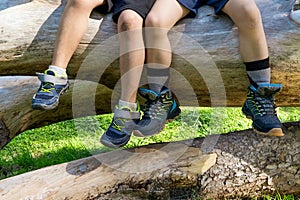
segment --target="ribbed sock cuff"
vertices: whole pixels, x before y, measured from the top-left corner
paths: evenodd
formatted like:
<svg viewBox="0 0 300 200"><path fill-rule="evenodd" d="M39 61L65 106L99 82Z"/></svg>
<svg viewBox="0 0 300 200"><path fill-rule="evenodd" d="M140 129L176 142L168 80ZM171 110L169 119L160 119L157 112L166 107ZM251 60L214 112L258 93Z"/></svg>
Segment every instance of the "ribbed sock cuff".
<svg viewBox="0 0 300 200"><path fill-rule="evenodd" d="M245 62L247 73L251 85L252 85L256 87L259 83L260 84L270 83L271 74L270 73L269 56L268 58L261 60L250 62Z"/></svg>
<svg viewBox="0 0 300 200"><path fill-rule="evenodd" d="M125 107L129 107L130 108L134 111L138 110L137 109L137 103L133 103L121 100L119 100L118 104L119 108Z"/></svg>
<svg viewBox="0 0 300 200"><path fill-rule="evenodd" d="M260 60L249 62L244 62L247 71L254 71L266 69L270 67L269 62L269 56L268 58Z"/></svg>
<svg viewBox="0 0 300 200"><path fill-rule="evenodd" d="M51 65L47 68L54 71L55 71L56 74L63 77L67 77L66 69L56 66L52 65Z"/></svg>

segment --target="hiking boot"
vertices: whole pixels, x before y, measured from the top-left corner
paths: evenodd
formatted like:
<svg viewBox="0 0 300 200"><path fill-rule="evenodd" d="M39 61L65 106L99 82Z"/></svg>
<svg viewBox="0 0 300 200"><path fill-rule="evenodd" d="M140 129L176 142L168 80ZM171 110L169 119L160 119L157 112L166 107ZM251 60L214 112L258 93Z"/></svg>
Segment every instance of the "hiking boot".
<svg viewBox="0 0 300 200"><path fill-rule="evenodd" d="M111 148L118 148L123 146L127 144L130 139L132 131L137 127L137 124L141 116L140 110L136 111L131 111L133 110L128 107L124 106L125 107L118 108L118 106L116 106L113 119L109 127L105 133L101 136L100 142L104 145Z"/></svg>
<svg viewBox="0 0 300 200"><path fill-rule="evenodd" d="M274 102L274 95L281 90L281 84L260 84L257 89L251 85L248 90L247 98L243 106L242 110L246 117L252 119L253 123L252 125L255 133L266 135L273 136L283 136L282 128L282 124L277 116L276 110L276 106Z"/></svg>
<svg viewBox="0 0 300 200"><path fill-rule="evenodd" d="M171 121L181 113L181 111L176 100L172 97L172 93L169 88L164 87L160 93L157 93L149 89L143 88L139 88L139 94L143 97L147 99L144 114L142 118L139 122L136 130L134 130L134 135L140 137L144 137L153 135L158 133L164 128L166 121Z"/></svg>
<svg viewBox="0 0 300 200"><path fill-rule="evenodd" d="M53 109L57 107L59 102L59 98L69 87L69 83L67 77L61 77L57 76L55 72L52 70L48 69L43 73L37 73L38 77L41 82L40 86L38 90L34 95L32 101L32 108L37 109L41 109L48 110Z"/></svg>

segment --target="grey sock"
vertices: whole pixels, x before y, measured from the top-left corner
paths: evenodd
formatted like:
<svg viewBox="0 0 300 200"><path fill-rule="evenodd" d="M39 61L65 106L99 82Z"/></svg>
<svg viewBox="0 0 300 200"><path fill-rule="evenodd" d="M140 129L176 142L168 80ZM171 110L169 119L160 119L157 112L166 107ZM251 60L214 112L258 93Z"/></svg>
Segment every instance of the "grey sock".
<svg viewBox="0 0 300 200"><path fill-rule="evenodd" d="M256 83L259 84L266 83L270 83L270 68L266 68L268 69L264 69L255 71L247 71L248 76Z"/></svg>
<svg viewBox="0 0 300 200"><path fill-rule="evenodd" d="M265 83L270 83L270 77L271 77L270 73L269 56L268 58L260 60L253 61L244 63L246 66L246 70L251 84L255 86L255 85Z"/></svg>
<svg viewBox="0 0 300 200"><path fill-rule="evenodd" d="M161 90L164 86L167 87L169 80L170 69L169 67L165 68L153 68L147 67L147 77L149 85L149 88L155 92L160 94Z"/></svg>

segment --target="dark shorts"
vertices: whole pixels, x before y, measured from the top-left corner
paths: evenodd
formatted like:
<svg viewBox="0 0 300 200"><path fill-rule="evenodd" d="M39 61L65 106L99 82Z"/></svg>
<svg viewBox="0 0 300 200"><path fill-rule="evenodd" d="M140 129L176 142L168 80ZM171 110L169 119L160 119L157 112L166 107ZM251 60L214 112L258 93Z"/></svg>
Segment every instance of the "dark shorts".
<svg viewBox="0 0 300 200"><path fill-rule="evenodd" d="M155 2L155 0L116 0L114 6L113 15L113 19L116 24L122 11L128 9L132 10L136 12L144 19L145 19L147 15L150 11Z"/></svg>
<svg viewBox="0 0 300 200"><path fill-rule="evenodd" d="M155 2L155 0L116 0L114 6L113 15L113 19L115 23L117 23L119 15L120 15L122 11L128 9L132 10L136 12L144 19L145 19L147 15L150 11ZM216 14L218 14L229 0L176 0L190 11L189 17L193 17L197 14L199 7L203 6L204 5L212 6L214 9Z"/></svg>
<svg viewBox="0 0 300 200"><path fill-rule="evenodd" d="M210 6L214 8L216 14L220 13L222 9L229 0L176 0L180 3L185 7L191 12L189 15L189 16L194 17L197 13L200 6L206 5Z"/></svg>

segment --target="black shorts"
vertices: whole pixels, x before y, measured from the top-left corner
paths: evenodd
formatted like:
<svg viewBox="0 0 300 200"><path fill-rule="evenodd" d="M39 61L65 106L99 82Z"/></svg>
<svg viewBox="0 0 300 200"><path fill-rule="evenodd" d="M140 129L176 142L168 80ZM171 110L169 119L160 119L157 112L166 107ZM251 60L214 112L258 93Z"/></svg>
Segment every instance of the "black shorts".
<svg viewBox="0 0 300 200"><path fill-rule="evenodd" d="M118 21L118 19L122 11L128 9L132 10L136 12L144 19L145 19L147 15L150 11L155 2L155 0L116 0L114 5L113 14L113 20L116 24Z"/></svg>
<svg viewBox="0 0 300 200"><path fill-rule="evenodd" d="M216 14L220 13L222 9L226 4L229 0L176 0L190 11L190 12L189 16L193 17L197 14L199 7L203 6L204 5L212 6L214 9Z"/></svg>
<svg viewBox="0 0 300 200"><path fill-rule="evenodd" d="M155 0L116 0L114 6L113 15L113 19L115 23L117 23L119 15L123 10L130 9L136 12L144 19L145 19L148 13L149 13L155 2ZM189 17L193 17L197 14L199 7L203 6L204 5L212 6L214 9L216 14L220 13L222 9L226 4L229 0L177 0L180 4L187 8L190 12Z"/></svg>
<svg viewBox="0 0 300 200"><path fill-rule="evenodd" d="M94 9L97 11L101 13L102 14L106 14L112 11L112 10L115 0L107 0L107 3L103 5L98 6Z"/></svg>

